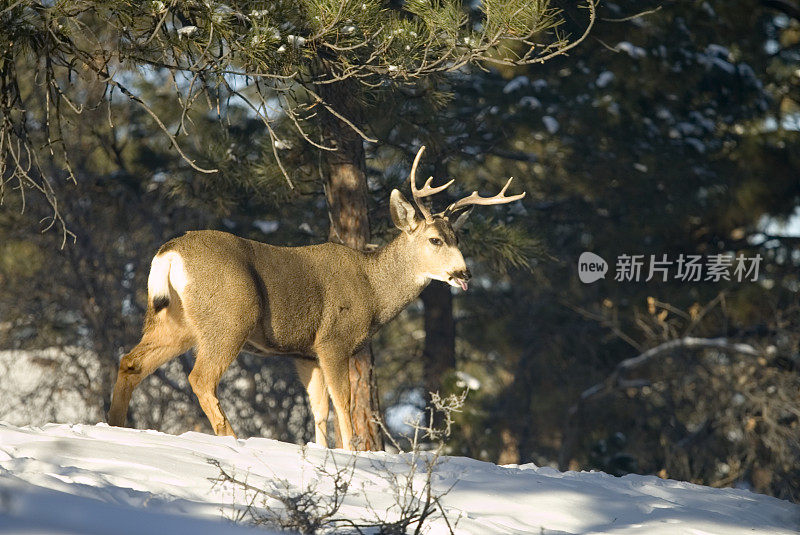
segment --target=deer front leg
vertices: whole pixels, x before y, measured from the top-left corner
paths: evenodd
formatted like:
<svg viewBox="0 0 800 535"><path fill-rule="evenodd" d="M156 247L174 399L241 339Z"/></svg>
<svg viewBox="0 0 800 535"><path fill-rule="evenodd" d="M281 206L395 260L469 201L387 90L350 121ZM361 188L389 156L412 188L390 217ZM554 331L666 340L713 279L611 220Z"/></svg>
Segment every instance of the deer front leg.
<svg viewBox="0 0 800 535"><path fill-rule="evenodd" d="M295 358L294 363L298 374L308 393L311 409L313 414L315 429L315 442L319 445L327 447L327 421L329 413L329 397L326 385L321 368L316 361L300 358Z"/></svg>
<svg viewBox="0 0 800 535"><path fill-rule="evenodd" d="M350 352L326 347L317 349L317 354L323 376L332 400L336 414L338 426L344 449L354 450L352 441L353 433L350 412L350 393L349 362Z"/></svg>

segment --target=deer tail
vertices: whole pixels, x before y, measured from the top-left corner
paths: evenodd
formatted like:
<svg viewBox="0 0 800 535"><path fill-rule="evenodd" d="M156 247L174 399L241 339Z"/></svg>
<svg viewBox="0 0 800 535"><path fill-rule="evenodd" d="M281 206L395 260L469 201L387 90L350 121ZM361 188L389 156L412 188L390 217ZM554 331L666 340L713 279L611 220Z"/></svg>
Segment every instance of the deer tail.
<svg viewBox="0 0 800 535"><path fill-rule="evenodd" d="M163 253L159 253L153 258L148 279L148 300L152 305L154 313L158 313L159 311L168 307L170 303L170 285L180 295L186 285L186 275L180 254L174 250Z"/></svg>

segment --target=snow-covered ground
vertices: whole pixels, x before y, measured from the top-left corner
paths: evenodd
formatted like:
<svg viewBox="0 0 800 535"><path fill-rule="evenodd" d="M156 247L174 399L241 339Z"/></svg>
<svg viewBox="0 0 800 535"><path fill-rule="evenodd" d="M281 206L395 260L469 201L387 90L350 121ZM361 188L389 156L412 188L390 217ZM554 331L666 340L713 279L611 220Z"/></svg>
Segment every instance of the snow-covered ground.
<svg viewBox="0 0 800 535"><path fill-rule="evenodd" d="M35 425L50 422L94 422L102 420L102 397L91 388L99 384L100 365L96 354L80 347L70 346L28 350L0 350L0 420L19 425Z"/></svg>
<svg viewBox="0 0 800 535"><path fill-rule="evenodd" d="M114 428L103 425L47 425L41 428L22 428L0 423L0 533L49 534L230 534L256 532L223 519L232 517L235 505L244 505L249 497L240 489L213 481L220 475L212 460L259 488L303 489L313 484L322 496L333 489L333 481L319 471L324 466L346 467L353 457L346 452L313 446L303 447L267 439L238 440L193 433L174 436L156 432ZM443 456L432 478L435 493L454 487L441 499L451 522L457 520L457 533L526 533L757 534L791 534L800 530L800 506L743 490L710 488L648 476L615 477L602 473L566 472L532 466L501 466L465 458ZM407 473L410 454L359 453L341 515L353 519L373 517L376 510L384 518L391 517L394 493L389 473ZM430 524L430 533L447 533L445 522L441 518Z"/></svg>

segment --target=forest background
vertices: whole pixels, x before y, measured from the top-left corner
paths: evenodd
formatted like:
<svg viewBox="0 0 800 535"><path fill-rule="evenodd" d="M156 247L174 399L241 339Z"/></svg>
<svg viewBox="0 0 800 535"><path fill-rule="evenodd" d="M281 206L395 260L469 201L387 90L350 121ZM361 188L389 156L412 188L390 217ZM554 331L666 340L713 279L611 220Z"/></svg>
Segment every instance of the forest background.
<svg viewBox="0 0 800 535"><path fill-rule="evenodd" d="M800 280L800 5L790 0L624 1L600 3L595 11L566 2L507 2L509 9L535 5L537 17L519 21L501 15L501 40L470 42L487 13L452 2L147 2L148 12L128 3L4 1L0 18L0 177L0 350L60 348L36 359L48 380L37 392L37 416L47 419L59 391L78 393L89 410L79 418L91 423L103 419L120 357L140 336L150 258L163 242L190 229L218 229L273 244L304 245L337 238L359 248L385 243L391 235L387 204L391 188L405 189L412 158L421 144L428 146L422 174L455 179L460 192L495 193L510 175L528 197L517 206L475 211L461 241L476 282L465 294L436 283L376 337L366 364L374 363L372 403L400 435L404 419L424 408L428 392L471 389L449 445L452 453L486 460L657 475L715 486L741 486L795 501L800 500ZM239 434L305 443L313 436L304 392L286 359L242 355L224 377L220 397ZM133 400L132 425L172 432L210 429L185 379L193 358L187 353L147 380ZM713 280L680 280L680 256L761 258L758 276ZM270 76L222 72L228 58L207 59L215 39L243 38L235 64ZM589 250L610 263L606 278L586 285L578 277L578 257ZM621 255L644 255L640 280L615 280ZM397 37L377 43L368 21L382 16ZM353 178L363 185L357 200L338 195L336 185ZM648 278L650 264L666 255L668 275ZM361 220L348 222L341 207L362 202ZM380 50L376 57L359 57L351 38ZM520 33L537 36L535 55L526 57ZM12 420L33 398L7 408L0 418ZM450 62L419 60L425 46ZM423 28L435 28L436 39L419 37ZM104 42L103 52L83 45ZM494 61L511 51L514 61Z"/></svg>

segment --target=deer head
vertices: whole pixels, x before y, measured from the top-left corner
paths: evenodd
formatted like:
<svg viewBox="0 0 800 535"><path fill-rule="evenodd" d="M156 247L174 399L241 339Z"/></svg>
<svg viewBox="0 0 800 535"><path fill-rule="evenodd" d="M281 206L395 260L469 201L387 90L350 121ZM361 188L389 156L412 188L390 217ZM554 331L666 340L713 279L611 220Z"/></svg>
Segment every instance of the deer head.
<svg viewBox="0 0 800 535"><path fill-rule="evenodd" d="M426 147L422 146L415 157L410 174L411 191L416 208L396 189L392 191L390 199L390 213L395 226L404 233L415 256L414 261L418 272L426 279L439 280L466 291L471 274L466 265L459 247L457 232L467 219L474 205L489 205L509 203L523 198L525 193L512 196L504 196L513 178L510 178L499 194L493 197L480 197L477 191L449 205L443 212L433 214L422 200L444 190L454 183L453 179L440 186L432 187L433 177L428 178L422 188L418 190L415 177L417 166Z"/></svg>

